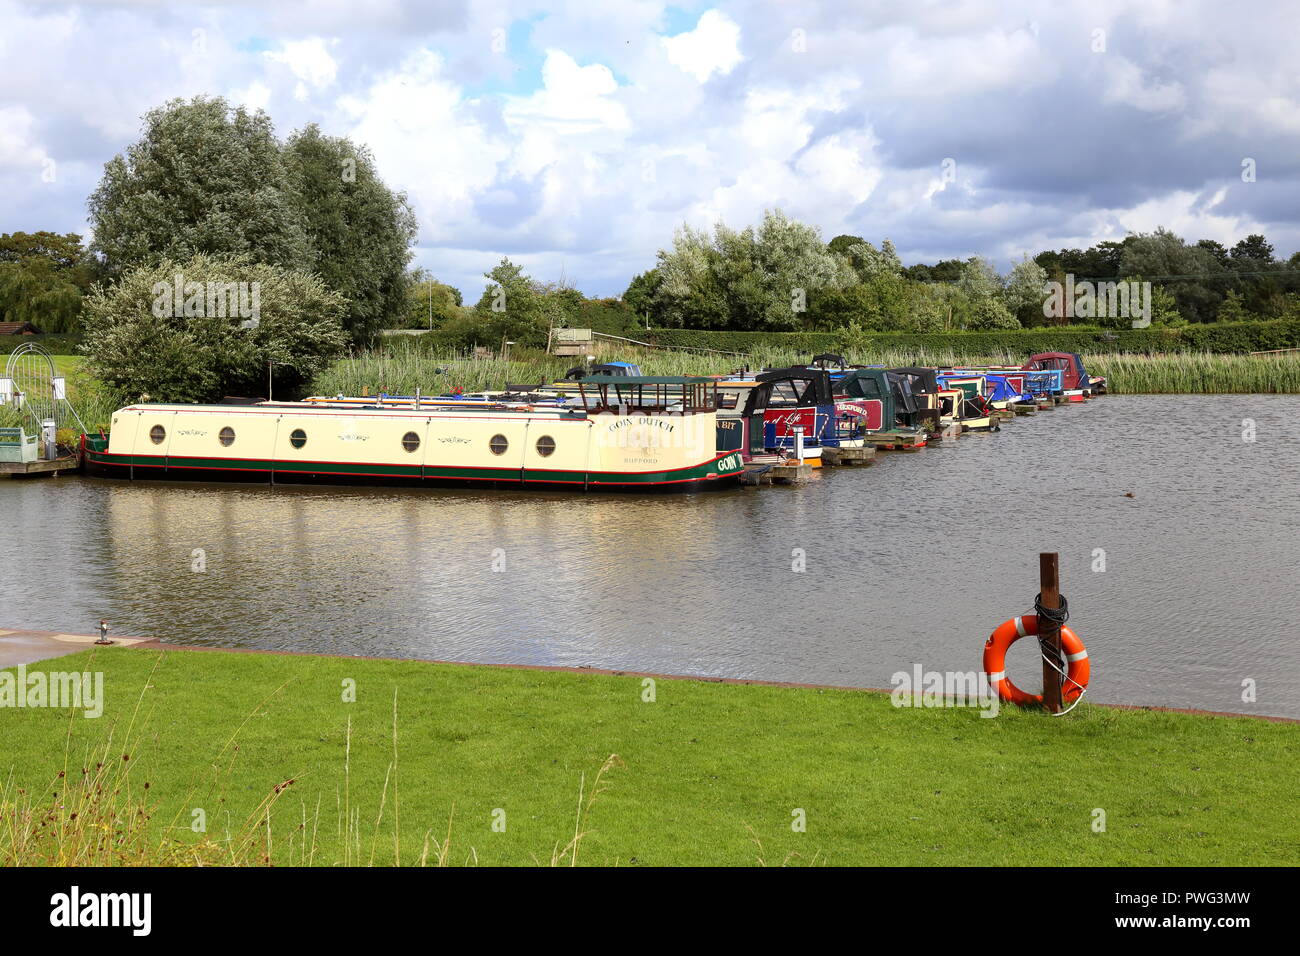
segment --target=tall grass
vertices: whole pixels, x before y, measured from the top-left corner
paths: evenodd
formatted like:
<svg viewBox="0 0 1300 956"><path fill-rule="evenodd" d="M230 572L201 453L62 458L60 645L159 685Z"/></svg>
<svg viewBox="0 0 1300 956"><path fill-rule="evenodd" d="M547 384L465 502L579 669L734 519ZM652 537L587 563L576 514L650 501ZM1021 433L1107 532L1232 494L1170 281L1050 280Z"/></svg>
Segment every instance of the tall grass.
<svg viewBox="0 0 1300 956"><path fill-rule="evenodd" d="M579 361L530 351L510 361L428 354L403 342L342 359L315 380L315 393L359 395L366 388L370 393L411 394L418 388L424 394L444 394L456 388L469 392L501 388L505 385L551 383ZM1083 356L1090 373L1107 377L1112 391L1126 393L1300 393L1300 352L1257 356L1208 353L1171 353L1152 355L1122 354L1093 354ZM664 351L631 347L618 351L617 358L637 363L649 375L713 375L742 368L757 369L781 367L808 362L810 355L777 349L758 350L740 357ZM891 366L1020 366L1027 356L1008 353L974 355L957 353L952 350L864 349L844 353L849 363Z"/></svg>
<svg viewBox="0 0 1300 956"><path fill-rule="evenodd" d="M289 776L273 786L242 819L223 823L212 837L205 826L197 833L179 810L168 824L157 821L159 789L138 778L139 755L149 736L136 724L153 677L152 671L120 736L117 724L111 725L102 742L78 759L71 753L71 732L65 739L64 766L41 793L17 786L12 776L0 786L0 866L215 866L312 865L375 866L381 838L391 835L393 856L378 863L401 866L401 822L398 780L398 712L395 686L392 713L392 758L386 770L373 823L363 819L353 800L351 716L346 725L341 787L336 813L339 859L320 859L321 806L302 806L296 826L287 812L276 816L272 811L301 775ZM211 779L190 781L181 807L200 804L216 808L225 805L239 752L238 735L250 719L261 715L287 685L288 680L255 707L234 730L213 761ZM597 798L608 789L607 774L625 764L617 754L611 754L597 771L589 790L584 772L580 777L572 837L557 839L548 861L534 860L552 866L577 866L581 845L591 832L590 815ZM453 805L442 840L431 843L432 827L425 834L418 865L451 865ZM469 845L463 862L477 863L477 852Z"/></svg>
<svg viewBox="0 0 1300 956"><path fill-rule="evenodd" d="M1253 356L1249 355L1202 353L1173 353L1153 355L1117 354L1084 356L1090 373L1105 376L1111 389L1115 392L1157 394L1271 393L1300 394L1300 353L1285 353Z"/></svg>

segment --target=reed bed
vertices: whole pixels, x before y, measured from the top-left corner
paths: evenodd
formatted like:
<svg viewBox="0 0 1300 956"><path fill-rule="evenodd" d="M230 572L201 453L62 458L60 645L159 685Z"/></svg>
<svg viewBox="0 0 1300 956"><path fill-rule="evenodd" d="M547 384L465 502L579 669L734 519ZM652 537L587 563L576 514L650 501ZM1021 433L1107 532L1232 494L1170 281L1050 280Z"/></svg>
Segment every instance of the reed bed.
<svg viewBox="0 0 1300 956"><path fill-rule="evenodd" d="M361 353L339 361L314 382L316 394L361 394L363 389L392 394L443 394L458 389L467 392L501 388L504 384L542 384L557 380L578 361L530 352L509 361L432 354L404 344ZM1240 393L1300 393L1300 352L1254 356L1210 353L1126 354L1092 354L1084 356L1089 372L1107 377L1112 392L1161 394ZM737 370L781 367L808 362L810 355L775 349L758 350L741 356L674 352L629 347L618 352L618 358L639 364L648 375L710 375ZM863 350L844 352L849 363L902 366L1019 366L1025 357L1008 353L973 355L931 350Z"/></svg>
<svg viewBox="0 0 1300 956"><path fill-rule="evenodd" d="M1300 352L1259 355L1196 353L1176 353L1151 355L1117 354L1084 356L1090 373L1105 376L1112 391L1123 393L1168 394L1213 394L1217 393L1282 394L1300 394Z"/></svg>

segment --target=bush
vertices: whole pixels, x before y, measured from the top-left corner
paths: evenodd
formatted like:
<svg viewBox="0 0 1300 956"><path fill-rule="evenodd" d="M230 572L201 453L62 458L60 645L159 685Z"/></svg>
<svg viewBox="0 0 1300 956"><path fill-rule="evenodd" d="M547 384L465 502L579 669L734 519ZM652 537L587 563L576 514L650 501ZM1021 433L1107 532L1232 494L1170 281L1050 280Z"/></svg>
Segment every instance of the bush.
<svg viewBox="0 0 1300 956"><path fill-rule="evenodd" d="M131 399L143 393L160 402L211 402L227 395L264 395L269 360L274 363L276 397L289 398L299 392L343 350L347 340L341 321L346 306L342 296L327 289L318 277L276 266L252 263L245 257L222 258L199 255L183 262L163 261L157 265L129 270L114 287L97 289L86 299L84 351L90 356L90 370L111 389ZM229 307L217 312L204 293L214 283L248 283L245 288L258 290L257 328L241 328L241 316L229 316ZM181 281L184 300L178 316L171 290Z"/></svg>

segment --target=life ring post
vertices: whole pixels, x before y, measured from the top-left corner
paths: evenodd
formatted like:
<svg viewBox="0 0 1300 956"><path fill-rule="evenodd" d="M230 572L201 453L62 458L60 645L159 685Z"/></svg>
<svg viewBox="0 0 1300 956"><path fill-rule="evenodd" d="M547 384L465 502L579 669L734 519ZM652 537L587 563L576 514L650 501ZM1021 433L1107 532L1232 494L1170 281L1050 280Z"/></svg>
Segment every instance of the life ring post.
<svg viewBox="0 0 1300 956"><path fill-rule="evenodd" d="M1038 635L1044 651L1042 664L1043 684L1043 705L1051 714L1059 714L1062 709L1060 672L1056 670L1053 664L1059 665L1062 660L1060 624L1046 615L1040 615ZM1054 552L1040 553L1040 601L1044 610L1056 610L1060 608L1059 554Z"/></svg>

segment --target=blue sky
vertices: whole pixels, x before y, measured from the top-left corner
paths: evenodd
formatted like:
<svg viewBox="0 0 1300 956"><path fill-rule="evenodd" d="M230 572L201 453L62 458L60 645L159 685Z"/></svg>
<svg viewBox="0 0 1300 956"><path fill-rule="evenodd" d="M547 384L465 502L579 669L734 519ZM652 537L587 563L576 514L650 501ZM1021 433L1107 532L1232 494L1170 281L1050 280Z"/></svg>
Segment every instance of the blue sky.
<svg viewBox="0 0 1300 956"><path fill-rule="evenodd" d="M659 3L643 0L413 3L396 0L189 4L126 0L74 3L0 1L0 230L87 231L85 202L108 160L138 136L141 114L172 97L213 94L268 111L282 135L310 122L370 145L387 182L407 193L421 223L415 261L475 299L485 271L506 254L543 280L565 279L589 294L619 294L682 224L745 226L773 205L820 228L826 240L842 232L894 241L906 263L982 253L1004 269L1022 254L1169 227L1187 237L1233 242L1251 232L1265 232L1283 256L1300 249L1300 79L1292 52L1300 20L1292 4L1237 13L1207 2L1065 2Z"/></svg>

